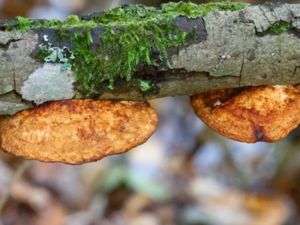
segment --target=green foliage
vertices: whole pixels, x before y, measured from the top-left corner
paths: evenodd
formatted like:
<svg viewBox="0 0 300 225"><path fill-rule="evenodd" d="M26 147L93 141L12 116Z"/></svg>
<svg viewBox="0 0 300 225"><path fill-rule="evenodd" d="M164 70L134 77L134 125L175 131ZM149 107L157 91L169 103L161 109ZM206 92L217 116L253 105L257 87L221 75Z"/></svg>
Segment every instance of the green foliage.
<svg viewBox="0 0 300 225"><path fill-rule="evenodd" d="M18 25L16 29L26 30L27 29L54 28L59 30L60 37L67 38L72 42L72 46L71 51L74 55L73 59L68 59L72 67L76 80L84 94L89 96L101 93L100 84L105 83L109 89L113 89L115 81L119 79L130 81L139 64L145 64L150 66L163 65L167 68L171 67L168 57L167 49L173 47L178 47L186 43L188 38L194 36L177 29L175 21L176 17L180 15L192 18L200 17L210 12L239 10L245 8L248 4L226 2L203 4L199 5L192 3L178 2L180 3L167 3L162 5L160 9L139 5L132 5L108 10L98 17L88 20L83 20L76 16L70 16L64 21L51 20L49 21L32 21L28 19L18 19ZM93 40L91 33L92 29L98 26L104 27L104 31L99 38L101 40ZM48 62L54 61L58 62L58 60L51 60L59 53L56 48L55 52L49 52L44 58ZM76 27L81 30L68 37L62 32L62 31ZM140 83L140 91L148 91L151 85L144 81ZM43 55L48 52L41 48ZM101 42L96 47L94 41ZM154 52L159 57L152 57Z"/></svg>
<svg viewBox="0 0 300 225"><path fill-rule="evenodd" d="M267 33L280 34L289 30L293 28L292 22L280 21L280 22L273 24L267 31Z"/></svg>

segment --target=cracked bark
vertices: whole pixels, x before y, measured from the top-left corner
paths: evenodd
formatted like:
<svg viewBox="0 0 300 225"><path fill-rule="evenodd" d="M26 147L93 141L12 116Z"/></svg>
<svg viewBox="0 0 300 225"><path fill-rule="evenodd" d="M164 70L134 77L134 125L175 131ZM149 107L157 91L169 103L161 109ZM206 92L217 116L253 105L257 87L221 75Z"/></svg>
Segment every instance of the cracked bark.
<svg viewBox="0 0 300 225"><path fill-rule="evenodd" d="M145 100L167 96L190 95L219 88L280 84L284 85L300 83L300 4L284 4L275 6L250 6L240 11L209 13L199 19L188 19L184 17L178 17L177 22L178 28L185 31L196 30L196 37L193 43L189 43L177 49L169 49L168 53L172 69L167 69L162 66L152 67L140 66L129 83L122 80L117 81L114 91L109 90L103 86L103 92L96 98L103 99ZM46 33L51 38L55 37L55 31L50 29L42 29L25 32L8 32L0 31L0 115L6 115L13 114L21 110L34 106L35 96L41 95L41 90L34 90L29 98L22 92L22 88L36 70L45 66L32 57ZM78 84L74 83L70 86L56 85L55 81L48 80L34 86L41 85L45 101L82 97L76 88ZM279 34L271 34L268 29L273 25L282 21L291 22L293 27L286 31ZM149 80L156 84L155 91L141 92L138 84L141 79ZM94 28L93 36L95 41L101 33L102 27ZM54 87L59 88L54 92L60 94L49 94ZM72 43L54 43L60 46ZM0 30L4 23L0 21ZM68 88L73 90L63 90ZM46 90L50 90L48 95Z"/></svg>

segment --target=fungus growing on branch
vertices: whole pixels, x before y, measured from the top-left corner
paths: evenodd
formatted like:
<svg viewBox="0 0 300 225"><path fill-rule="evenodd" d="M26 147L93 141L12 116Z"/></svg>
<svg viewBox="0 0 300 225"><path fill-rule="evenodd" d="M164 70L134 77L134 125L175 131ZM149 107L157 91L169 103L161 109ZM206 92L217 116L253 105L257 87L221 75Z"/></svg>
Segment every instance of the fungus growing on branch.
<svg viewBox="0 0 300 225"><path fill-rule="evenodd" d="M300 86L261 86L259 87L251 87L235 89L222 89L204 93L191 97L191 103L196 113L204 123L217 132L231 139L243 142L253 143L261 141L272 142L282 139L291 131L299 125L300 121L299 113L300 113Z"/></svg>
<svg viewBox="0 0 300 225"><path fill-rule="evenodd" d="M158 122L157 116L154 110L150 107L148 103L140 102L119 101L101 100L97 101L89 100L66 100L46 103L33 109L23 111L2 121L0 128L0 147L6 151L15 155L47 162L61 162L71 164L79 164L100 159L106 156L116 154L123 153L136 146L145 142L152 134L155 130Z"/></svg>

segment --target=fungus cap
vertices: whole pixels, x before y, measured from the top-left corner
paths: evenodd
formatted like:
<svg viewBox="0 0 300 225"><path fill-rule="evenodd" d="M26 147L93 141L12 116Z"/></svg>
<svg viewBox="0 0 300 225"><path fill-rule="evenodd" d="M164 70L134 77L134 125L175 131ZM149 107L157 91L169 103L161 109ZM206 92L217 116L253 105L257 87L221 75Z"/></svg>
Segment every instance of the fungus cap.
<svg viewBox="0 0 300 225"><path fill-rule="evenodd" d="M158 122L157 116L154 110L150 107L148 103L139 102L99 100L100 101L86 100L68 100L64 101L57 101L44 104L32 109L23 111L5 120L0 128L0 147L6 151L15 155L47 162L61 162L71 164L80 164L86 162L98 160L106 156L110 155L123 153L132 148L145 142L152 134L155 130Z"/></svg>
<svg viewBox="0 0 300 225"><path fill-rule="evenodd" d="M196 113L204 123L217 132L229 138L242 142L254 143L259 141L272 142L279 140L287 136L290 131L297 127L300 122L300 88L297 86L281 86L266 86L252 87L233 89L221 89L196 95L191 97L191 103Z"/></svg>

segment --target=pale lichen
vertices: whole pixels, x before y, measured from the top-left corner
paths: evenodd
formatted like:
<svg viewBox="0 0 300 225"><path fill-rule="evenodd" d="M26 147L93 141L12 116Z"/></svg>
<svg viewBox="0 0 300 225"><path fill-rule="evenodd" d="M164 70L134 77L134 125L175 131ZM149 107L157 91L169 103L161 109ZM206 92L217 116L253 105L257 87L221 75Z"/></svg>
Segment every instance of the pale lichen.
<svg viewBox="0 0 300 225"><path fill-rule="evenodd" d="M47 63L49 64L44 64L44 66L34 71L24 83L21 89L22 98L28 101L32 101L37 104L40 104L44 102L56 100L67 99L71 99L75 94L73 85L74 81L71 71L62 71L60 64L51 64Z"/></svg>

